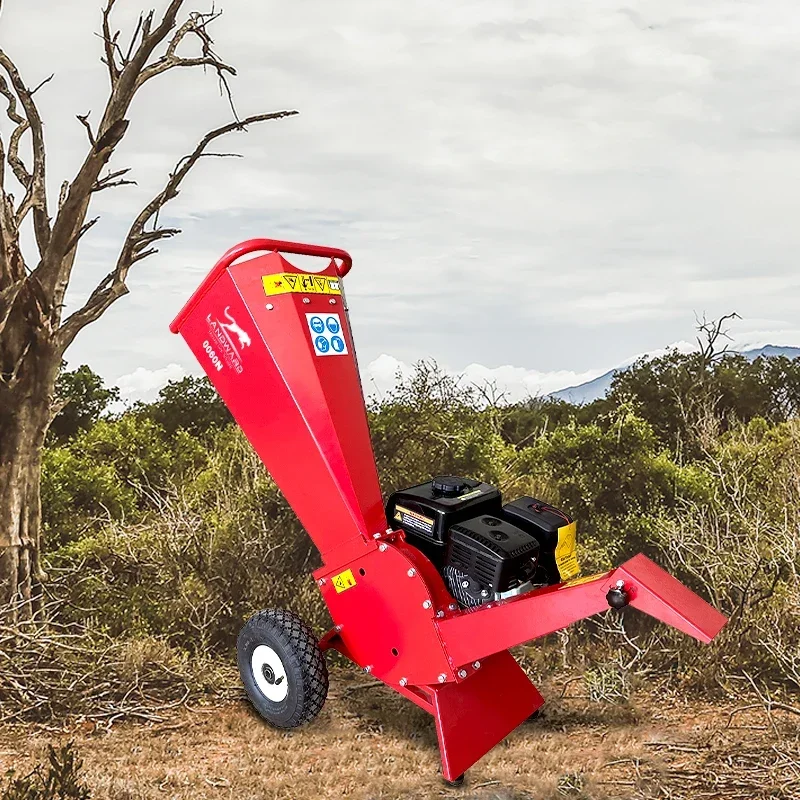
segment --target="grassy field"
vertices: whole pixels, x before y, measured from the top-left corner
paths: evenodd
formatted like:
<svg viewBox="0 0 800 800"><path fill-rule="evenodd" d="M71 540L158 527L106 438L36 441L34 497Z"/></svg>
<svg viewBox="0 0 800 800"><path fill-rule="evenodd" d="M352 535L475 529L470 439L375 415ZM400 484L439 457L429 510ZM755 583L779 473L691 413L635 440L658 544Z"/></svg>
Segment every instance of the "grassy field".
<svg viewBox="0 0 800 800"><path fill-rule="evenodd" d="M243 700L212 706L180 707L158 722L125 722L106 727L78 719L63 730L51 727L13 727L0 729L0 771L27 768L42 756L47 744L73 740L84 763L84 778L96 798L115 800L234 798L241 800L345 798L399 800L442 797L505 800L573 798L635 798L756 800L800 798L800 743L795 716L732 702L711 703L679 697L647 695L640 690L625 706L589 702L581 693L581 681L554 682L543 687L547 703L544 717L524 724L471 770L462 789L445 788L438 773L439 761L433 722L424 712L353 670L334 670L329 698L319 718L308 727L285 733L266 727Z"/></svg>

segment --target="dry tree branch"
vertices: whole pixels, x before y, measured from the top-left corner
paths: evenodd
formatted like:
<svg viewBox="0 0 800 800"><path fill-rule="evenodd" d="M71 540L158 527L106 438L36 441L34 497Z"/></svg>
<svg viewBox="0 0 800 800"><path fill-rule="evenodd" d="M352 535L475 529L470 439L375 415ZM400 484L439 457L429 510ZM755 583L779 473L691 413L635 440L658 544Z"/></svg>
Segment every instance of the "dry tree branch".
<svg viewBox="0 0 800 800"><path fill-rule="evenodd" d="M131 168L124 168L119 170L112 172L96 181L92 191L96 193L105 189L112 188L124 185L138 185L135 180L124 179L122 176L127 175L131 170Z"/></svg>
<svg viewBox="0 0 800 800"><path fill-rule="evenodd" d="M8 163L19 183L26 187L30 182L32 177L19 156L19 144L22 136L30 127L28 121L17 112L17 99L8 84L4 76L0 75L0 93L7 99L7 108L6 113L8 117L16 126L10 137L8 156Z"/></svg>
<svg viewBox="0 0 800 800"><path fill-rule="evenodd" d="M91 110L84 115L77 114L76 117L81 124L85 127L89 141L90 145L94 147L96 143L95 137L90 124L88 120Z"/></svg>
<svg viewBox="0 0 800 800"><path fill-rule="evenodd" d="M708 321L704 315L702 319L696 318L696 324L698 332L697 340L703 365L707 366L727 352L730 346L726 343L721 349L717 349L717 344L720 339L732 340L725 325L728 320L740 319L740 316L735 312L723 315L719 319Z"/></svg>
<svg viewBox="0 0 800 800"><path fill-rule="evenodd" d="M112 156L127 132L128 121L125 117L139 87L138 79L158 45L165 41L176 24L176 18L185 0L172 0L154 28L155 12L151 11L141 18L129 50L130 56L122 54L117 45L118 33L111 34L110 14L116 0L107 0L103 15L104 38L108 55L106 59L112 83L112 88L95 136L96 140L66 192L53 224L47 247L40 249L40 260L32 275L39 281L48 300L53 325L58 326L62 306L76 256L74 244L78 241L100 173Z"/></svg>
<svg viewBox="0 0 800 800"><path fill-rule="evenodd" d="M221 12L212 11L207 13L193 12L185 22L178 29L169 43L165 55L143 70L137 80L137 88L158 75L175 68L183 67L210 66L216 71L222 88L226 95L235 119L238 119L234 105L231 91L227 81L227 75L236 76L236 69L222 60L215 52L213 48L214 43L208 31L208 26L221 16ZM178 55L178 49L189 35L195 37L201 44L201 57L186 57Z"/></svg>
<svg viewBox="0 0 800 800"><path fill-rule="evenodd" d="M25 85L16 66L4 51L0 48L0 66L10 81L11 89L4 79L0 91L9 100L8 115L17 125L12 137L9 153L9 161L16 176L27 192L17 215L17 229L29 211L33 210L34 230L37 245L41 251L47 246L51 233L47 204L45 170L46 170L44 137L42 120L33 97L34 93L52 78L52 76L41 83L33 90L29 90ZM18 153L20 140L26 130L30 130L32 142L32 163L30 172L24 167ZM24 113L24 122L16 109L16 103L11 100L15 93Z"/></svg>
<svg viewBox="0 0 800 800"><path fill-rule="evenodd" d="M117 42L120 32L116 31L113 35L111 31L110 17L115 1L116 0L109 0L102 12L102 37L104 45L105 57L101 60L106 64L109 74L110 82L113 89L119 76L120 70L116 64L116 53L120 52Z"/></svg>
<svg viewBox="0 0 800 800"><path fill-rule="evenodd" d="M206 153L205 149L213 141L231 132L245 130L248 125L297 115L297 111L292 110L254 115L240 121L234 121L211 131L203 137L193 152L180 160L169 177L164 189L145 206L133 222L121 249L115 268L93 290L83 307L69 316L56 333L56 345L59 352L63 352L82 328L99 318L114 301L129 292L125 282L130 269L135 263L157 252L153 246L157 241L179 234L179 229L158 226L158 214L167 203L178 196L182 182L193 167L204 156L223 156L227 154ZM145 227L152 221L155 226L149 230Z"/></svg>

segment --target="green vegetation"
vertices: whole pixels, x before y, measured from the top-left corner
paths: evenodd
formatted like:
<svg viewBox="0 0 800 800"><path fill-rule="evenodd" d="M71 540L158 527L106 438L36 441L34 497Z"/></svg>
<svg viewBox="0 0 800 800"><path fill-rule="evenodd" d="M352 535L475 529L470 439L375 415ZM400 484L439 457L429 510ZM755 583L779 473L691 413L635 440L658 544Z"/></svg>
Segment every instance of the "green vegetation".
<svg viewBox="0 0 800 800"><path fill-rule="evenodd" d="M608 397L582 408L543 398L509 405L494 401L487 390L465 386L427 362L389 398L368 403L377 462L385 492L451 471L497 484L508 498L528 492L562 506L579 519L580 558L586 575L606 568L643 550L732 618L713 648L706 648L637 614L589 620L572 630L559 658L585 659L587 644L604 651L630 674L648 673L709 686L743 679L767 686L800 689L800 480L800 361L761 358L751 363L738 356L703 352L695 356L673 353L617 376ZM80 384L93 390L76 395L45 454L43 488L47 569L59 624L85 626L105 637L155 639L193 654L229 653L244 617L266 605L291 607L321 629L327 616L309 573L319 557L292 512L205 380L190 378L167 386L156 401L116 415L102 414L103 387L81 367ZM63 386L79 381L63 375Z"/></svg>

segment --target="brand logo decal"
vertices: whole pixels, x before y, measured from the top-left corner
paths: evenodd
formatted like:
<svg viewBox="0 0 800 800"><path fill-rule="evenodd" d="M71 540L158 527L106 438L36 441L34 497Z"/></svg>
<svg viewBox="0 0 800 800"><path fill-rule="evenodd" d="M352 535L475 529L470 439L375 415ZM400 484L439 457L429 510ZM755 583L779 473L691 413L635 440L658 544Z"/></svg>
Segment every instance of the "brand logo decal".
<svg viewBox="0 0 800 800"><path fill-rule="evenodd" d="M224 321L208 313L206 319L210 338L203 343L203 348L209 355L217 371L221 371L223 367L222 362L226 364L238 374L243 373L242 351L251 345L252 341L249 335L236 321L229 311L229 306L226 306L223 312Z"/></svg>

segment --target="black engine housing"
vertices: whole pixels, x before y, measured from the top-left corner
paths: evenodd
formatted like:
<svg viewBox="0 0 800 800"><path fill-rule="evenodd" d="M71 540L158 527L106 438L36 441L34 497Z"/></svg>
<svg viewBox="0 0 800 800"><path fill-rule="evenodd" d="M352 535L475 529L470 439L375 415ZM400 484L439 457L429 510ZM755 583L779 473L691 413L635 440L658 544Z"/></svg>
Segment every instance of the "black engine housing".
<svg viewBox="0 0 800 800"><path fill-rule="evenodd" d="M443 575L450 591L462 605L471 606L496 598L533 581L536 572L539 550L539 545L536 539L518 528L493 516L482 516L451 526Z"/></svg>
<svg viewBox="0 0 800 800"><path fill-rule="evenodd" d="M558 526L572 521L565 514L532 498L525 498L503 506L499 489L480 481L452 476L440 476L430 481L391 494L387 506L387 518L395 529L403 529L408 542L421 549L440 571L451 594L463 608L518 594L562 580L555 568L554 553L558 538Z"/></svg>
<svg viewBox="0 0 800 800"><path fill-rule="evenodd" d="M453 525L475 516L489 514L500 515L502 511L502 502L499 490L488 484L475 480L449 476L440 476L430 481L398 491L390 496L386 510L387 519L394 528L403 528L409 541L423 551L440 571L444 566L449 530Z"/></svg>

